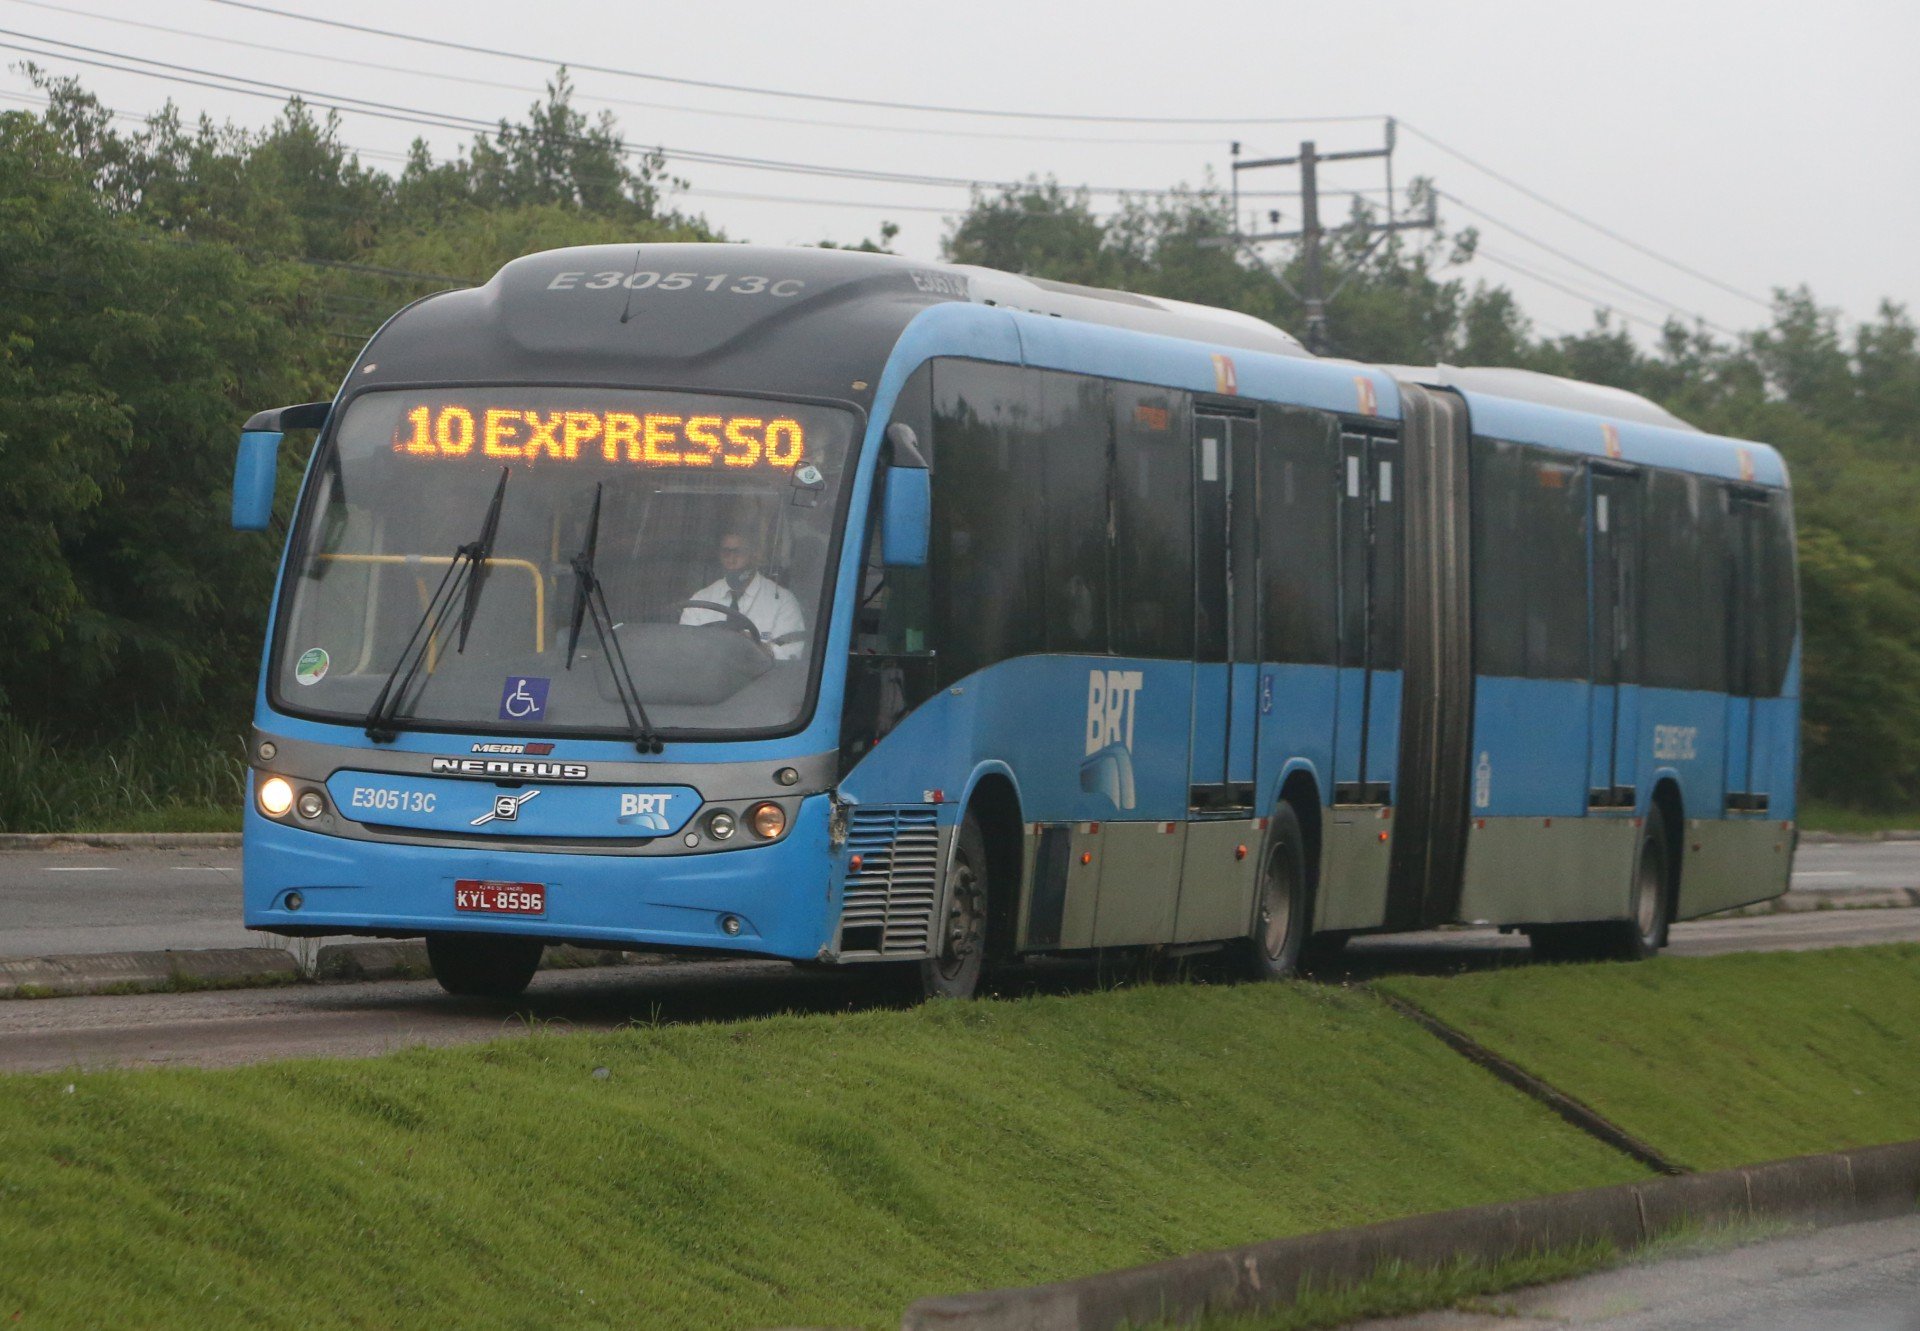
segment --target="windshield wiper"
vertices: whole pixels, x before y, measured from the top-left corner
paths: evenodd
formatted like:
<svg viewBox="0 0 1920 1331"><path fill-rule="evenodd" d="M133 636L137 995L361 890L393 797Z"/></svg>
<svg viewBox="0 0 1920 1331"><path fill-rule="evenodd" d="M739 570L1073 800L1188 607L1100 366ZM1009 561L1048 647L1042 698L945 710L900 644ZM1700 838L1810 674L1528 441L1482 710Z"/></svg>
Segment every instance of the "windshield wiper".
<svg viewBox="0 0 1920 1331"><path fill-rule="evenodd" d="M479 592L497 532L510 469L504 466L487 510L480 535L475 541L457 547L454 556L366 717L365 732L376 743L390 742L397 737L400 708L448 615L464 581L466 596L459 626L458 650L464 651Z"/></svg>
<svg viewBox="0 0 1920 1331"><path fill-rule="evenodd" d="M571 672L583 622L590 617L612 674L635 748L641 753L661 753L665 747L650 722L612 624L601 583L595 571L603 486L597 482L584 547L570 560L576 579L565 668Z"/></svg>

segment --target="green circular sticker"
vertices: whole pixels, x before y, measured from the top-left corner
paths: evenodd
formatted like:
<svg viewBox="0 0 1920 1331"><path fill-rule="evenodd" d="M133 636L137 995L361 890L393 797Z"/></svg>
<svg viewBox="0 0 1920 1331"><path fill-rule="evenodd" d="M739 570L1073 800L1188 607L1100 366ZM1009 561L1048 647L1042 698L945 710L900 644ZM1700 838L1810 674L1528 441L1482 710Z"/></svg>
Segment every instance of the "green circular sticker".
<svg viewBox="0 0 1920 1331"><path fill-rule="evenodd" d="M302 685L311 685L320 681L327 673L330 663L329 654L322 648L312 648L304 652L297 661L294 674L298 683Z"/></svg>

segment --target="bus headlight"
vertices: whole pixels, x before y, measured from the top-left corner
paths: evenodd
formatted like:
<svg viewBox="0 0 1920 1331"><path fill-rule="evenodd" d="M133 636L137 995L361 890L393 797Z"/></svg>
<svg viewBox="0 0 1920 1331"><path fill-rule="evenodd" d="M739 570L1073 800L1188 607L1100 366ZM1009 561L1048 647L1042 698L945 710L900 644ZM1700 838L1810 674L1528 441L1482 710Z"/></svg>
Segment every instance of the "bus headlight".
<svg viewBox="0 0 1920 1331"><path fill-rule="evenodd" d="M787 819L785 811L776 803L764 802L753 807L748 814L749 823L757 836L769 840L779 837L785 830Z"/></svg>
<svg viewBox="0 0 1920 1331"><path fill-rule="evenodd" d="M707 818L707 829L710 836L717 840L725 840L731 838L736 828L734 815L726 810L716 810Z"/></svg>
<svg viewBox="0 0 1920 1331"><path fill-rule="evenodd" d="M294 804L294 790L286 779L278 776L271 776L262 781L258 789L258 801L263 812L272 817L284 816Z"/></svg>
<svg viewBox="0 0 1920 1331"><path fill-rule="evenodd" d="M311 820L318 817L325 811L326 805L324 797L316 790L310 789L301 793L297 802L298 810L302 818Z"/></svg>

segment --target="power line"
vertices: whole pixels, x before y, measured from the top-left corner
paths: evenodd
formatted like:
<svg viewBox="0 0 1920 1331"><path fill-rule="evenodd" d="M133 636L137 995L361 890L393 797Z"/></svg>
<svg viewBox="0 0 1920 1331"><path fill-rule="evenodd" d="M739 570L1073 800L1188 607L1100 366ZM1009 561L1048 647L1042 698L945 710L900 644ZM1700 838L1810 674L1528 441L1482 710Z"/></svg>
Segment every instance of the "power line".
<svg viewBox="0 0 1920 1331"><path fill-rule="evenodd" d="M1032 134L995 130L972 130L823 120L780 114L688 106L581 92L582 100L640 109L766 123L884 133L994 141L1022 141L1124 146L1186 146L1217 145L1219 136L1175 138L1046 134ZM377 71L539 96L542 89L459 74L367 60L318 51L287 47L81 9L47 0L8 0L29 7L279 55L304 58Z"/></svg>
<svg viewBox="0 0 1920 1331"><path fill-rule="evenodd" d="M993 118L1086 123L1235 126L1359 122L1380 119L1378 115L1294 117L1171 117L1045 112L908 103L793 90L767 88L674 76L457 42L315 16L242 0L209 0L215 4L338 29L475 54L538 64L548 69L558 66L621 77L749 95L856 106L883 110Z"/></svg>
<svg viewBox="0 0 1920 1331"><path fill-rule="evenodd" d="M343 94L335 94L124 53L0 27L0 34L68 49L54 52L0 40L0 48L52 60L60 60L235 94L280 100L290 94L320 108L419 125L481 134L494 133L501 123L452 112L432 111ZM927 187L996 191L1021 191L1035 182L995 180L821 165L659 145L655 148L622 147L625 156L660 155L665 158L697 164ZM1201 190L1095 185L1063 186L1070 192L1117 196L1172 198L1197 197L1207 193ZM110 61L132 61L155 69L132 68ZM589 141L560 137L558 141L580 143Z"/></svg>
<svg viewBox="0 0 1920 1331"><path fill-rule="evenodd" d="M1735 332L1720 325L1697 312L1684 310L1675 303L1617 277L1575 256L1557 248L1470 204L1453 194L1435 189L1434 194L1467 212L1560 259L1599 277L1626 292L1647 301L1656 308L1684 313L1701 324L1727 336L1738 336Z"/></svg>
<svg viewBox="0 0 1920 1331"><path fill-rule="evenodd" d="M1598 311L1617 314L1622 318L1645 326L1656 331L1664 332L1666 326L1595 297L1589 292L1582 292L1520 264L1488 252L1482 247L1475 256L1572 297Z"/></svg>
<svg viewBox="0 0 1920 1331"><path fill-rule="evenodd" d="M1765 309L1771 309L1771 303L1651 249L1542 195L1517 181L1471 158L1403 120L1400 126L1429 144L1538 203L1555 211L1617 242L1713 287ZM228 0L215 0L223 4Z"/></svg>

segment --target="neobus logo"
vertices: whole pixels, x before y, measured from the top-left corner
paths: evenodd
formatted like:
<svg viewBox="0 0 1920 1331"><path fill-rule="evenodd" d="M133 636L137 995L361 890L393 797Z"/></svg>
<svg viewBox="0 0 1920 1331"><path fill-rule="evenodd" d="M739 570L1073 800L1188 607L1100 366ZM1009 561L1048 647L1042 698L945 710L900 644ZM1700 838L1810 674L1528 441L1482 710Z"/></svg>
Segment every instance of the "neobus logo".
<svg viewBox="0 0 1920 1331"><path fill-rule="evenodd" d="M558 780L588 780L588 768L586 764L496 759L434 757L431 761L431 772L464 776L507 777Z"/></svg>
<svg viewBox="0 0 1920 1331"><path fill-rule="evenodd" d="M1080 773L1081 790L1105 795L1120 811L1135 808L1134 776L1131 755L1139 695L1143 682L1143 672L1093 669L1090 673L1085 732L1085 756Z"/></svg>

